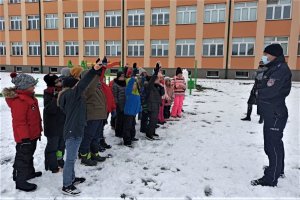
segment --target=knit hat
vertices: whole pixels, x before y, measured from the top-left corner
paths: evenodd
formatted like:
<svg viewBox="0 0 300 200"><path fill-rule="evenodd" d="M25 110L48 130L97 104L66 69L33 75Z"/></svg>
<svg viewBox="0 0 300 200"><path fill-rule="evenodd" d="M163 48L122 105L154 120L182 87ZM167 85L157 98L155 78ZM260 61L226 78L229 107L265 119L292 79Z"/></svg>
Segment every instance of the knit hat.
<svg viewBox="0 0 300 200"><path fill-rule="evenodd" d="M183 73L181 68L179 66L176 70L176 77L178 74L182 74Z"/></svg>
<svg viewBox="0 0 300 200"><path fill-rule="evenodd" d="M120 71L118 71L117 74L117 79L121 77L123 74L124 76L124 72Z"/></svg>
<svg viewBox="0 0 300 200"><path fill-rule="evenodd" d="M70 68L66 67L65 67L61 69L61 74L63 77L67 77L71 75L70 72Z"/></svg>
<svg viewBox="0 0 300 200"><path fill-rule="evenodd" d="M81 73L83 70L83 68L78 66L74 66L76 67L72 67L70 71L71 76L73 76L73 77L78 79L79 78Z"/></svg>
<svg viewBox="0 0 300 200"><path fill-rule="evenodd" d="M44 80L46 83L48 87L55 87L55 82L58 78L58 76L54 74L48 74L44 76Z"/></svg>
<svg viewBox="0 0 300 200"><path fill-rule="evenodd" d="M31 87L36 85L38 81L35 79L30 75L26 74L18 74L14 72L13 71L10 75L12 79L11 81L16 87L16 89L21 90L25 90Z"/></svg>
<svg viewBox="0 0 300 200"><path fill-rule="evenodd" d="M273 56L278 57L282 55L283 55L283 50L280 44L275 43L270 45L266 47L265 46L264 53L267 53Z"/></svg>
<svg viewBox="0 0 300 200"><path fill-rule="evenodd" d="M77 83L79 80L73 77L67 77L63 79L63 84L62 82L63 86L64 87L73 88Z"/></svg>

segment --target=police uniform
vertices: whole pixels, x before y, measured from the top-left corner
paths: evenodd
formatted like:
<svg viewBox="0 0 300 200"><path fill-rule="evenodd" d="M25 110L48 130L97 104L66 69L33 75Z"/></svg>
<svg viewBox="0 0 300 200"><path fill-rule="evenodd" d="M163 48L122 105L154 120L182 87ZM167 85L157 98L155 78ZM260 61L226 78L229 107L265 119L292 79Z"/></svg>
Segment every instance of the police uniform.
<svg viewBox="0 0 300 200"><path fill-rule="evenodd" d="M250 182L254 185L271 186L276 186L278 178L284 173L284 145L282 139L283 135L283 131L286 125L288 117L288 111L285 102L285 98L289 95L291 88L291 72L286 62L280 44L273 44L265 48L265 52L277 57L277 58L265 66L269 68L263 74L262 80L258 86L258 102L261 114L264 120L264 125L263 129L264 137L264 150L269 160L269 166L265 168L264 174L263 178Z"/></svg>

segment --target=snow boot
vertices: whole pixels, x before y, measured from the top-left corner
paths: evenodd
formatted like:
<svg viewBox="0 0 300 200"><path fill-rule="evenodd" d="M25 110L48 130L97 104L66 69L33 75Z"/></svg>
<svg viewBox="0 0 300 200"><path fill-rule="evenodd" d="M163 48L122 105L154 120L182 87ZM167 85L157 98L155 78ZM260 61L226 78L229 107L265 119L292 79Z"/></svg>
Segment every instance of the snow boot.
<svg viewBox="0 0 300 200"><path fill-rule="evenodd" d="M155 133L154 132L153 137L159 137L159 135Z"/></svg>
<svg viewBox="0 0 300 200"><path fill-rule="evenodd" d="M41 177L42 176L42 172L38 171L39 172L35 172L31 174L27 177L27 181L28 180L38 177Z"/></svg>
<svg viewBox="0 0 300 200"><path fill-rule="evenodd" d="M262 117L263 116L260 116L259 123L260 124L262 124L264 121Z"/></svg>
<svg viewBox="0 0 300 200"><path fill-rule="evenodd" d="M86 181L87 180L83 177L75 177L75 178L72 184L75 185L81 184L82 183Z"/></svg>
<svg viewBox="0 0 300 200"><path fill-rule="evenodd" d="M110 149L111 147L111 145L108 145L105 140L106 139L101 139L100 142L100 146L105 148L106 149Z"/></svg>
<svg viewBox="0 0 300 200"><path fill-rule="evenodd" d="M91 159L94 161L99 162L103 162L107 159L105 157L101 157L99 153L93 154L92 152L91 157Z"/></svg>
<svg viewBox="0 0 300 200"><path fill-rule="evenodd" d="M254 186L260 186L258 185L265 186L273 187L277 186L277 182L269 183L264 180L262 179L264 178L259 178L261 179L253 180L251 181L251 185Z"/></svg>
<svg viewBox="0 0 300 200"><path fill-rule="evenodd" d="M251 117L247 116L246 117L241 119L243 121L251 121Z"/></svg>
<svg viewBox="0 0 300 200"><path fill-rule="evenodd" d="M85 154L80 154L81 160L81 164L85 165L86 166L95 166L97 165L97 161L91 159L91 153L87 153Z"/></svg>
<svg viewBox="0 0 300 200"><path fill-rule="evenodd" d="M31 192L36 190L37 189L37 185L35 184L29 183L26 181L22 181L24 182L16 182L16 189L17 189L27 192Z"/></svg>
<svg viewBox="0 0 300 200"><path fill-rule="evenodd" d="M71 185L67 187L63 187L62 189L62 193L66 195L75 196L77 196L82 192L78 189L72 184L73 185Z"/></svg>

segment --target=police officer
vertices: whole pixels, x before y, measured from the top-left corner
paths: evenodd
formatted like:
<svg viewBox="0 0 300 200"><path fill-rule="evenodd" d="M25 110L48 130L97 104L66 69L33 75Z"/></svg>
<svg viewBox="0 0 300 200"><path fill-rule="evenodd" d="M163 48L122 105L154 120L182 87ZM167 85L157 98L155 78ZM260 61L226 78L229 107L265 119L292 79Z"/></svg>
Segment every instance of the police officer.
<svg viewBox="0 0 300 200"><path fill-rule="evenodd" d="M282 47L278 44L271 44L265 48L264 53L262 57L262 61L268 69L264 72L261 84L258 85L258 101L260 108L261 114L264 120L264 125L263 129L264 137L264 149L269 161L269 165L265 168L263 177L259 179L251 181L251 185L255 186L259 185L264 186L277 186L278 178L284 175L284 147L282 139L283 135L283 131L286 125L288 117L288 111L285 102L285 98L289 95L291 88L291 72L285 60Z"/></svg>

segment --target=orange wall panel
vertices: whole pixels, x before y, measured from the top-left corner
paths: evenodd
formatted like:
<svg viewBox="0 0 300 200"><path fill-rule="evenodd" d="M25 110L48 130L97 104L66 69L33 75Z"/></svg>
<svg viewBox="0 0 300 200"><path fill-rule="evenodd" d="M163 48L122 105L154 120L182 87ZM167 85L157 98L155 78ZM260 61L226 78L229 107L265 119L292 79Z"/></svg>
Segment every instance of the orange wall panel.
<svg viewBox="0 0 300 200"><path fill-rule="evenodd" d="M8 4L8 10L9 16L20 16L21 14L21 4Z"/></svg>
<svg viewBox="0 0 300 200"><path fill-rule="evenodd" d="M144 37L144 27L127 27L127 40L138 40L142 39L143 41Z"/></svg>
<svg viewBox="0 0 300 200"><path fill-rule="evenodd" d="M121 38L121 32L120 28L105 28L104 31L104 36L105 40L120 40Z"/></svg>
<svg viewBox="0 0 300 200"><path fill-rule="evenodd" d="M23 57L21 56L11 56L10 59L11 63L9 64L14 65L23 65Z"/></svg>
<svg viewBox="0 0 300 200"><path fill-rule="evenodd" d="M81 60L80 62L78 56L67 56L69 57L64 57L64 65L66 66L69 60L71 60L73 65L73 66L77 66L80 65Z"/></svg>
<svg viewBox="0 0 300 200"><path fill-rule="evenodd" d="M253 69L253 66L257 66L254 63L255 57L232 57L231 60L231 65L230 69Z"/></svg>
<svg viewBox="0 0 300 200"><path fill-rule="evenodd" d="M197 5L197 0L177 0L177 6L184 6L189 5L187 6L193 5Z"/></svg>
<svg viewBox="0 0 300 200"><path fill-rule="evenodd" d="M219 69L223 69L223 57L203 57L202 59L202 63L201 68L208 68Z"/></svg>
<svg viewBox="0 0 300 200"><path fill-rule="evenodd" d="M57 1L49 2L45 2L44 0L43 4L44 12L46 15L47 13L51 14L56 13L58 12L58 8Z"/></svg>
<svg viewBox="0 0 300 200"><path fill-rule="evenodd" d="M256 31L257 23L255 22L243 22L239 23L233 23L233 37L255 37L256 35Z"/></svg>
<svg viewBox="0 0 300 200"><path fill-rule="evenodd" d="M276 20L272 21L266 21L265 32L265 36L289 36L290 34L291 24L291 20Z"/></svg>
<svg viewBox="0 0 300 200"><path fill-rule="evenodd" d="M18 31L9 31L9 38L11 42L18 41L22 41L22 31L20 30Z"/></svg>
<svg viewBox="0 0 300 200"><path fill-rule="evenodd" d="M46 41L58 41L58 36L59 38L58 31L59 30L45 30L44 32L44 36L43 40Z"/></svg>
<svg viewBox="0 0 300 200"><path fill-rule="evenodd" d="M186 57L180 58L182 57L176 57L175 60L175 66L169 66L169 68L174 68L178 67L185 68L194 68L195 60L195 58L193 57Z"/></svg>
<svg viewBox="0 0 300 200"><path fill-rule="evenodd" d="M121 10L121 1L119 0L104 0L104 9L105 11L110 10Z"/></svg>
<svg viewBox="0 0 300 200"><path fill-rule="evenodd" d="M0 41L5 41L5 32L4 31L0 31Z"/></svg>
<svg viewBox="0 0 300 200"><path fill-rule="evenodd" d="M0 5L0 16L4 16L4 6L2 5Z"/></svg>
<svg viewBox="0 0 300 200"><path fill-rule="evenodd" d="M171 66L168 66L168 57L151 57L150 60L150 66L145 66L148 67L153 68L153 70L155 66L158 61L160 61L160 62L162 66L162 68L168 68Z"/></svg>
<svg viewBox="0 0 300 200"><path fill-rule="evenodd" d="M95 28L91 29L93 28L89 29L83 29L83 39L86 40L90 40L99 41L99 29L93 29Z"/></svg>
<svg viewBox="0 0 300 200"><path fill-rule="evenodd" d="M300 56L298 56L297 59L296 69L299 70L300 70Z"/></svg>
<svg viewBox="0 0 300 200"><path fill-rule="evenodd" d="M28 56L27 59L27 65L40 65L40 56Z"/></svg>
<svg viewBox="0 0 300 200"><path fill-rule="evenodd" d="M78 38L78 29L64 29L63 32L64 30L64 35L62 36L64 36L63 40L66 41L71 41L76 40L77 42Z"/></svg>
<svg viewBox="0 0 300 200"><path fill-rule="evenodd" d="M144 9L145 5L145 1L143 0L126 0L127 5L127 9L140 9L140 8Z"/></svg>
<svg viewBox="0 0 300 200"><path fill-rule="evenodd" d="M130 68L131 66L132 68L133 63L137 63L137 66L140 67L144 67L144 58L142 57L127 57L126 59L126 63L128 63Z"/></svg>
<svg viewBox="0 0 300 200"><path fill-rule="evenodd" d="M27 41L40 41L40 39L39 30L28 30L27 33Z"/></svg>
<svg viewBox="0 0 300 200"><path fill-rule="evenodd" d="M26 10L26 15L38 15L39 13L39 4L37 3L27 3L25 4Z"/></svg>
<svg viewBox="0 0 300 200"><path fill-rule="evenodd" d="M165 39L169 40L169 26L151 26L150 29L150 38L153 39Z"/></svg>
<svg viewBox="0 0 300 200"><path fill-rule="evenodd" d="M83 11L98 11L99 9L99 1L97 0L84 0L83 5Z"/></svg>
<svg viewBox="0 0 300 200"><path fill-rule="evenodd" d="M190 25L177 25L176 30L176 39L195 39L196 37L196 25L188 24Z"/></svg>
<svg viewBox="0 0 300 200"><path fill-rule="evenodd" d="M164 1L160 0L151 0L151 7L154 8L165 7L169 7L170 5L170 0L162 0Z"/></svg>
<svg viewBox="0 0 300 200"><path fill-rule="evenodd" d="M77 6L78 8L77 4L78 6L77 0L70 0L68 1L63 1L63 12L66 13L73 13L71 12L77 13L78 9Z"/></svg>
<svg viewBox="0 0 300 200"><path fill-rule="evenodd" d="M6 56L0 56L0 64L6 64Z"/></svg>
<svg viewBox="0 0 300 200"><path fill-rule="evenodd" d="M224 38L225 36L225 23L216 23L214 24L204 24L203 27L203 38Z"/></svg>
<svg viewBox="0 0 300 200"><path fill-rule="evenodd" d="M57 56L46 56L45 59L45 64L48 66L59 66L59 57Z"/></svg>

